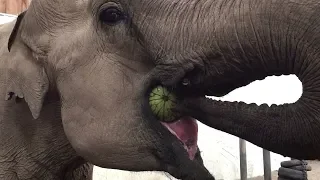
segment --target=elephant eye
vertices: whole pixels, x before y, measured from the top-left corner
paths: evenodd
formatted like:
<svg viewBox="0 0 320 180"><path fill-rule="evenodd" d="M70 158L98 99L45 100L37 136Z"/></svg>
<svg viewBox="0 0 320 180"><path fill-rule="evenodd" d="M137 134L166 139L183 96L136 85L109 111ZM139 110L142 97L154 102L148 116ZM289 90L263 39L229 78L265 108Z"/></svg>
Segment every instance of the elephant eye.
<svg viewBox="0 0 320 180"><path fill-rule="evenodd" d="M111 7L104 9L100 14L100 20L104 23L108 24L109 25L114 25L120 21L124 19L124 14L116 7Z"/></svg>

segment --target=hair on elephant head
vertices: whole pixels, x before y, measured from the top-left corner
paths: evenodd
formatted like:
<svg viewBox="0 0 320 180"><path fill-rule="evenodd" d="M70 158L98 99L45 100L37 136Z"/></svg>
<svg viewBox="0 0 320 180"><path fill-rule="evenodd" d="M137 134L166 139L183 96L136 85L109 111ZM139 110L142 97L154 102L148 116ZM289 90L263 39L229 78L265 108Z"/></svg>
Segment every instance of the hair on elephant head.
<svg viewBox="0 0 320 180"><path fill-rule="evenodd" d="M54 0L33 0L28 10L20 15L15 21L0 26L0 39L6 46L1 47L0 74L0 89L7 101L0 102L0 147L7 147L0 152L0 173L0 177L16 179L30 177L50 179L70 178L92 172L92 167L85 162L88 162L101 167L134 171L158 170L165 171L180 179L215 179L203 165L197 144L197 125L194 119L183 120L178 123L161 123L154 115L148 103L149 92L161 79L169 77L162 71L171 69L168 59L195 57L193 51L182 53L182 49L190 50L191 41L182 41L186 38L179 35L191 24L192 17L182 18L177 16L187 15L185 11L192 12L198 5L177 1L167 1L83 0L70 1ZM27 172L24 164L29 164ZM185 69L179 73L184 74ZM190 39L197 37L193 35Z"/></svg>

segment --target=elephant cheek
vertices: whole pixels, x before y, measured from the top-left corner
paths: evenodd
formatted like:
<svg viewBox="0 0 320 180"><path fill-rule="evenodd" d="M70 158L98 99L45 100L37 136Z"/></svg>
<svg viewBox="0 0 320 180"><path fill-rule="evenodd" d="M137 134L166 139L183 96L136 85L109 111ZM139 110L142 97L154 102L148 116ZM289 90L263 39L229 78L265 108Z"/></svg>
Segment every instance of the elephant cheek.
<svg viewBox="0 0 320 180"><path fill-rule="evenodd" d="M83 113L84 109L78 106L72 106L74 107L66 108L62 108L62 121L64 130L67 137L69 141L72 146L80 156L86 157L91 156L90 154L97 151L96 147L95 147L98 142L98 139L97 134L98 136L100 130L95 127L94 118L93 116L88 113Z"/></svg>
<svg viewBox="0 0 320 180"><path fill-rule="evenodd" d="M98 112L93 108L85 109L78 106L73 106L68 108L62 107L62 115L64 131L72 147L73 147L77 154L93 164L105 168L111 168L139 170L161 170L157 159L149 152L152 147L151 140L147 139L152 135L144 135L142 131L137 129L143 129L147 128L142 125L134 125L133 121L129 121L125 124L115 121L119 119L117 115L111 116L108 117ZM127 116L122 118L127 119Z"/></svg>

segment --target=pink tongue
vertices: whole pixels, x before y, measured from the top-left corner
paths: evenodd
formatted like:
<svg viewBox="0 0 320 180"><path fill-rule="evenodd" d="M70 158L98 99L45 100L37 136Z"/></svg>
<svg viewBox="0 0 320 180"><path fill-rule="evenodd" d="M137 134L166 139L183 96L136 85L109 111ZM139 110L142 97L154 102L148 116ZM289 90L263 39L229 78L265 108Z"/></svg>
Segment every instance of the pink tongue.
<svg viewBox="0 0 320 180"><path fill-rule="evenodd" d="M162 122L163 125L173 134L181 141L184 143L184 147L187 151L191 160L193 160L197 151L197 147L198 127L197 122L195 119L188 117L183 117L185 118L181 118L180 120L173 123L166 123Z"/></svg>

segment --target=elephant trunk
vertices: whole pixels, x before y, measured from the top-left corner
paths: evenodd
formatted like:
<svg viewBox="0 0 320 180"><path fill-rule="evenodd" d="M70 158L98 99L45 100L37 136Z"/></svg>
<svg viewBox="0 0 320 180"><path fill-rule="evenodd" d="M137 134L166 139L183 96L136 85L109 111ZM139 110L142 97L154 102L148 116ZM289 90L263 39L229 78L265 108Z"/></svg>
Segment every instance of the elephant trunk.
<svg viewBox="0 0 320 180"><path fill-rule="evenodd" d="M283 155L300 159L315 159L319 157L318 152L320 139L320 135L319 131L320 127L320 112L317 104L307 99L302 98L294 104L281 105L279 106L273 105L270 107L267 105L246 104L242 102L225 102L202 98L184 99L183 106L180 111L196 118L203 123L214 128L231 134L246 140L256 145L266 149Z"/></svg>
<svg viewBox="0 0 320 180"><path fill-rule="evenodd" d="M228 15L222 16L215 24L215 42L212 47L223 55L219 58L210 60L207 64L209 68L205 69L207 78L196 88L205 87L206 95L215 95L221 93L227 93L236 88L270 75L294 74L301 80L303 87L303 93L300 99L293 104L275 105L270 106L233 102L225 102L202 98L192 97L184 99L179 110L184 113L194 117L205 124L216 129L235 135L261 147L280 154L300 159L314 159L319 158L320 140L320 56L319 52L320 38L320 19L315 14L320 11L320 5L307 2L303 5L289 1L259 1L235 1Z"/></svg>

